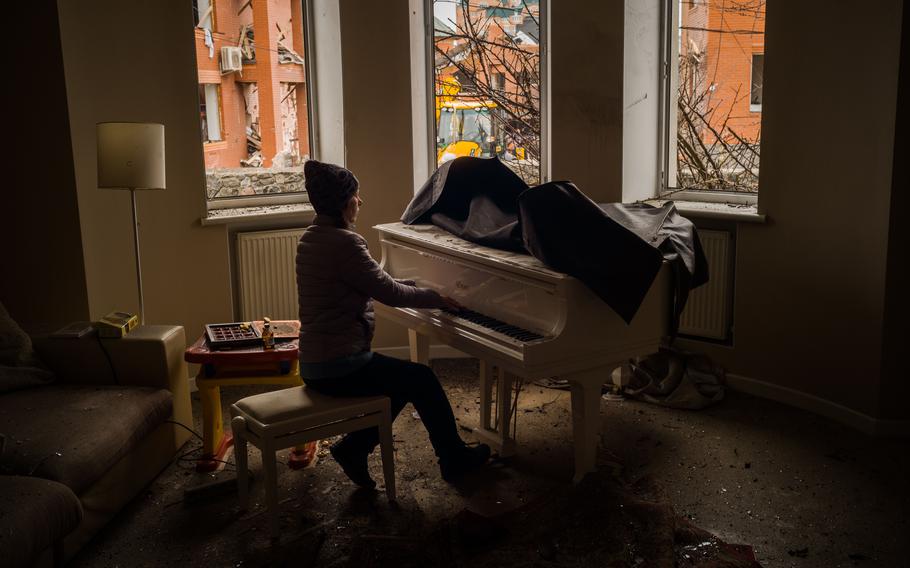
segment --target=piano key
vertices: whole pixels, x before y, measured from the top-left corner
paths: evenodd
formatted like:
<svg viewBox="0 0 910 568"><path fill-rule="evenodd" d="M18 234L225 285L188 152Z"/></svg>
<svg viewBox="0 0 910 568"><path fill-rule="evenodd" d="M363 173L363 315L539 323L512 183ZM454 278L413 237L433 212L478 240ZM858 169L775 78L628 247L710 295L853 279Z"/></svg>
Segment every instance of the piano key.
<svg viewBox="0 0 910 568"><path fill-rule="evenodd" d="M448 308L441 308L441 311L448 314L474 323L520 341L526 342L543 339L543 336L517 326L505 323L497 319L466 308L459 310L455 310Z"/></svg>

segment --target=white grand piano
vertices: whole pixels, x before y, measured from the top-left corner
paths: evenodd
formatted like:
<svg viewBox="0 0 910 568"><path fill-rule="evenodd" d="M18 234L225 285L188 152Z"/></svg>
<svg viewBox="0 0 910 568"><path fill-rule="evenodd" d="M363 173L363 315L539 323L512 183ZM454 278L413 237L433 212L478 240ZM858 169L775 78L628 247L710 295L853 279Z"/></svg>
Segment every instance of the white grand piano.
<svg viewBox="0 0 910 568"><path fill-rule="evenodd" d="M669 271L665 263L631 324L627 325L613 310L576 278L550 269L534 257L481 246L459 238L435 226L392 223L375 226L381 235L382 267L395 278L415 280L417 284L450 296L470 310L457 315L436 309L392 308L376 303L376 312L409 328L411 360L427 364L431 341L444 343L480 359L480 423L474 434L506 456L515 452L515 441L510 431L512 385L515 379L562 378L570 383L575 457L575 483L594 470L600 427L599 408L603 384L611 381L612 370L632 358L656 352L663 336L668 333ZM496 413L492 412L494 382L496 386Z"/></svg>

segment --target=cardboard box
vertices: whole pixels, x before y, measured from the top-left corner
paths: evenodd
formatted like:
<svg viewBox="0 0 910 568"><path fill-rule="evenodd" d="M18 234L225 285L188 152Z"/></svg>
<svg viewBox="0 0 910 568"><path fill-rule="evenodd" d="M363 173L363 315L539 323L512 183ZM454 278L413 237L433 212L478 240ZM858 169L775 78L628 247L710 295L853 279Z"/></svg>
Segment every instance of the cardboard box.
<svg viewBox="0 0 910 568"><path fill-rule="evenodd" d="M98 331L99 337L110 338L119 338L124 336L137 326L139 322L137 315L121 312L111 312L100 319L96 324Z"/></svg>

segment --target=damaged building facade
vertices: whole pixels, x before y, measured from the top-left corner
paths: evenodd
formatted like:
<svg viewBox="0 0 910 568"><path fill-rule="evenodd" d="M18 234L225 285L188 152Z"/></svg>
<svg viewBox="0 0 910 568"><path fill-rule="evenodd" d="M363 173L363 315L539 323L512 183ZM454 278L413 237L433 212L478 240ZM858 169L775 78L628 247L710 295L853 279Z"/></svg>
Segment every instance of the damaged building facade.
<svg viewBox="0 0 910 568"><path fill-rule="evenodd" d="M208 198L215 198L303 190L294 184L284 185L271 183L275 175L292 179L310 152L309 143L302 4L288 0L196 0L193 4L195 29L194 34L198 81L200 122L202 134Z"/></svg>

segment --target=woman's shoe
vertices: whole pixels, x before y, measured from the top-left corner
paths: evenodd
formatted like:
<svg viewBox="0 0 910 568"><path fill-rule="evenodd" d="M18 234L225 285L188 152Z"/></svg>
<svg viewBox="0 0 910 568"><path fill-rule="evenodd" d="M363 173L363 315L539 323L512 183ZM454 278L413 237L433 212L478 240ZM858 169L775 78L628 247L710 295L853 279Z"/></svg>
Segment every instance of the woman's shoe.
<svg viewBox="0 0 910 568"><path fill-rule="evenodd" d="M367 462L368 455L361 452L353 452L345 448L341 442L333 444L330 448L330 452L332 456L352 482L361 487L370 489L374 489L376 485L375 481L370 477Z"/></svg>
<svg viewBox="0 0 910 568"><path fill-rule="evenodd" d="M468 473L482 466L488 461L491 451L489 446L485 444L480 444L476 446L462 446L448 454L440 458L439 462L441 475L444 480L449 483L456 483Z"/></svg>

